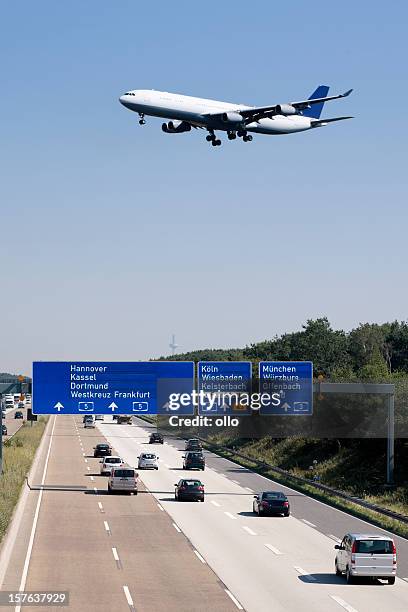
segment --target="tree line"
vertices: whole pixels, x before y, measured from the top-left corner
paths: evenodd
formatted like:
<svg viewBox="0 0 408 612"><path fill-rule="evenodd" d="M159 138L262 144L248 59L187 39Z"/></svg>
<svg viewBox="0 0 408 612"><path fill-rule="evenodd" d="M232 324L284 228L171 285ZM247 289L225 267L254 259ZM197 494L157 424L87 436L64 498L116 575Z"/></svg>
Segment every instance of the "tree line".
<svg viewBox="0 0 408 612"><path fill-rule="evenodd" d="M347 382L357 380L379 382L401 378L408 374L408 323L404 321L380 324L374 323L363 323L349 332L342 330L334 330L326 316L315 319L309 319L302 327L301 331L286 333L258 343L252 343L244 348L226 349L205 349L179 354L166 358L172 360L205 361L233 361L248 360L255 364L260 361L288 361L307 360L313 362L315 376L320 376L326 380Z"/></svg>

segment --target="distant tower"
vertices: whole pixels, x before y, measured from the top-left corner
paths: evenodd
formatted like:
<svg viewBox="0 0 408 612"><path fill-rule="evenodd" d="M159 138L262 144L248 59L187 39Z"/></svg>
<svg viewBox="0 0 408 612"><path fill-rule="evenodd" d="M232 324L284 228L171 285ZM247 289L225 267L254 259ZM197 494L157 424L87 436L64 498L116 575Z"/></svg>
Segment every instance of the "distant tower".
<svg viewBox="0 0 408 612"><path fill-rule="evenodd" d="M175 353L175 349L179 347L178 346L176 343L175 334L172 335L172 340L169 346L172 350L172 355L173 357Z"/></svg>

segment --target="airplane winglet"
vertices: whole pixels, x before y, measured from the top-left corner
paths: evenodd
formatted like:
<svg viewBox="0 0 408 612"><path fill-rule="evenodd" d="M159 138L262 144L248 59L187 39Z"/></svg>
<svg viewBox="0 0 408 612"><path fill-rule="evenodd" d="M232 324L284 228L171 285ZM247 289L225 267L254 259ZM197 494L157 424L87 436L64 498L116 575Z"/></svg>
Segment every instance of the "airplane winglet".
<svg viewBox="0 0 408 612"><path fill-rule="evenodd" d="M350 95L352 93L353 89L349 89L349 90L342 94L342 97L346 97Z"/></svg>

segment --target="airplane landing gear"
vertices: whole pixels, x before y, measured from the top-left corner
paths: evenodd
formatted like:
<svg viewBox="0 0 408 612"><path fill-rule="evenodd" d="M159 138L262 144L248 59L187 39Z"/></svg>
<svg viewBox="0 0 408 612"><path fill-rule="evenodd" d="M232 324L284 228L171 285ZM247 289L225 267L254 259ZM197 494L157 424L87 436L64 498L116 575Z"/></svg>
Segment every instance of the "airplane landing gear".
<svg viewBox="0 0 408 612"><path fill-rule="evenodd" d="M243 141L245 142L249 142L253 140L253 139L252 135L247 135L243 136Z"/></svg>
<svg viewBox="0 0 408 612"><path fill-rule="evenodd" d="M228 132L228 139L230 140L232 140L236 139L237 135L235 132Z"/></svg>
<svg viewBox="0 0 408 612"><path fill-rule="evenodd" d="M139 113L140 118L139 123L140 125L144 125L146 122L146 120L144 118L144 113Z"/></svg>
<svg viewBox="0 0 408 612"><path fill-rule="evenodd" d="M212 146L220 146L221 144L221 140L216 138L216 137L213 131L209 131L211 132L206 136L206 140L209 142L211 142Z"/></svg>

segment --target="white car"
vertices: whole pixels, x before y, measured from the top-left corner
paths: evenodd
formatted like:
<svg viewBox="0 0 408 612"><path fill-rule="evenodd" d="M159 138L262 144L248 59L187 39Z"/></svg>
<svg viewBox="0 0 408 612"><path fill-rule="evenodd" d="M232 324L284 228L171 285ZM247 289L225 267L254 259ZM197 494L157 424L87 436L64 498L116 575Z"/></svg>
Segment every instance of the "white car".
<svg viewBox="0 0 408 612"><path fill-rule="evenodd" d="M100 470L101 475L110 475L112 468L120 468L124 466L124 462L122 458L118 456L109 456L99 461L101 465Z"/></svg>
<svg viewBox="0 0 408 612"><path fill-rule="evenodd" d="M333 547L338 551L335 560L335 572L338 577L344 573L348 584L352 583L355 577L368 577L387 580L389 584L394 584L397 569L396 550L395 544L392 538L381 534L369 534L347 533L340 544Z"/></svg>
<svg viewBox="0 0 408 612"><path fill-rule="evenodd" d="M114 467L111 471L109 478L108 485L108 493L124 491L136 495L138 491L137 486L137 481L138 475L134 468L128 467L119 467L121 468Z"/></svg>
<svg viewBox="0 0 408 612"><path fill-rule="evenodd" d="M159 469L158 462L159 457L154 453L142 453L138 458L138 468L141 469L154 469L158 470Z"/></svg>

